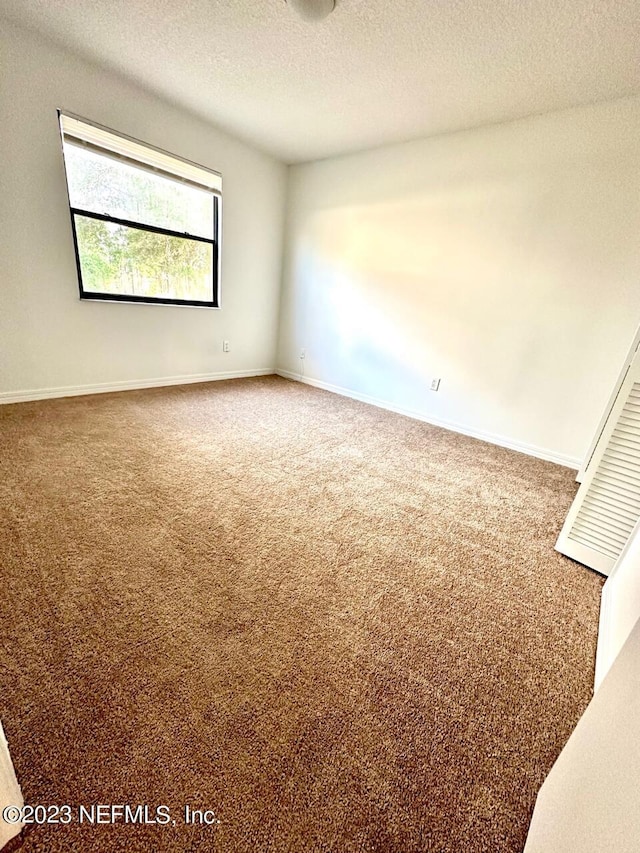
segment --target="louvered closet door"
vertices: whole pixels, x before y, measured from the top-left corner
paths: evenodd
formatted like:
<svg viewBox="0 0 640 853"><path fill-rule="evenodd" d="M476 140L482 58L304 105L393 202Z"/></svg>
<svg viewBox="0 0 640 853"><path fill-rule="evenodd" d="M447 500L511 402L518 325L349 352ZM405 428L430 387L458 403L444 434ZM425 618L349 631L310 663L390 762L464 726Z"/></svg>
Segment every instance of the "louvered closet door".
<svg viewBox="0 0 640 853"><path fill-rule="evenodd" d="M606 426L612 410L617 400L628 371L640 346L640 329L639 327L633 340L620 373L592 441L576 477L576 480L582 484L589 470L594 454L602 433Z"/></svg>
<svg viewBox="0 0 640 853"><path fill-rule="evenodd" d="M636 353L599 440L586 476L578 491L556 544L558 551L608 576L640 516L640 355Z"/></svg>

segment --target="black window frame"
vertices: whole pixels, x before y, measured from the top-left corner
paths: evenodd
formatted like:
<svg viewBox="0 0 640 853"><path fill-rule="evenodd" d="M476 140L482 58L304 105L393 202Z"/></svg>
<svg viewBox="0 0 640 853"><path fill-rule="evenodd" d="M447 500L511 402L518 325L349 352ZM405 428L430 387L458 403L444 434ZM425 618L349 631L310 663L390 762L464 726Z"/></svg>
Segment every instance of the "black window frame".
<svg viewBox="0 0 640 853"><path fill-rule="evenodd" d="M63 158L67 196L69 206L80 299L90 301L167 305L212 308L219 308L219 266L220 208L221 194L207 187L197 187L211 194L213 207L213 238L208 238L111 216L73 207L70 200L66 161L63 148ZM126 227L195 242L202 242L212 246L212 300L195 300L90 291L83 289L82 270L76 224L76 216L94 219ZM181 180L178 176L150 167L138 160L130 159L129 164L143 170L162 175L168 179ZM107 150L90 144L86 146L102 156L126 161L128 159L115 156ZM70 144L82 144L81 140L66 140L61 131L61 140ZM140 144L152 150L159 150L150 145L136 140ZM58 120L61 115L71 115L58 109ZM164 151L176 160L181 159ZM117 136L122 136L114 131L108 131Z"/></svg>

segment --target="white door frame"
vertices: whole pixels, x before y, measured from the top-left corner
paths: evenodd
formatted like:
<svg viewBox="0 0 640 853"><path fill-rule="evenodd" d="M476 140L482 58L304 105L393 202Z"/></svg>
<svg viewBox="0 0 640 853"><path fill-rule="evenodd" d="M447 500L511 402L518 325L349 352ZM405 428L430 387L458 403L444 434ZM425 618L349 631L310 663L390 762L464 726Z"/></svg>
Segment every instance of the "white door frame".
<svg viewBox="0 0 640 853"><path fill-rule="evenodd" d="M3 810L8 806L15 806L22 809L24 802L11 759L6 738L0 722L0 848L4 847L7 843L21 831L23 823L8 823L3 820L1 815Z"/></svg>
<svg viewBox="0 0 640 853"><path fill-rule="evenodd" d="M639 520L615 564L602 592L596 661L594 690L598 689L637 621L640 619L640 522Z"/></svg>

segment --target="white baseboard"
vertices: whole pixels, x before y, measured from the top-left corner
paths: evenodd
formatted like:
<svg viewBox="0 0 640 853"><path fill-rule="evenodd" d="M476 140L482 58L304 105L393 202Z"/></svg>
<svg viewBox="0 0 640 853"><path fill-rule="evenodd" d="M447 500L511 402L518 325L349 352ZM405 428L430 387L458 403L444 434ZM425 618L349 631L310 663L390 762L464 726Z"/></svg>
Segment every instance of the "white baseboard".
<svg viewBox="0 0 640 853"><path fill-rule="evenodd" d="M274 368L263 368L254 370L221 372L213 373L163 377L151 379L129 380L109 383L37 389L33 390L0 392L0 404L5 404L55 398L103 393L187 384L208 382L228 379L245 378L274 374Z"/></svg>
<svg viewBox="0 0 640 853"><path fill-rule="evenodd" d="M561 465L576 470L580 467L581 459L560 454L550 450L520 442L498 435L470 428L458 423L443 420L414 411L368 395L282 369L274 371L280 376L332 392L443 428L456 432L493 444Z"/></svg>
<svg viewBox="0 0 640 853"><path fill-rule="evenodd" d="M469 428L461 424L440 419L358 392L282 369L262 368L251 370L186 375L75 386L68 386L18 391L0 392L0 405L54 398L94 394L215 381L238 378L247 378L275 374L335 393L440 427L577 470L581 463L581 459L563 455L547 449L519 442L494 434Z"/></svg>

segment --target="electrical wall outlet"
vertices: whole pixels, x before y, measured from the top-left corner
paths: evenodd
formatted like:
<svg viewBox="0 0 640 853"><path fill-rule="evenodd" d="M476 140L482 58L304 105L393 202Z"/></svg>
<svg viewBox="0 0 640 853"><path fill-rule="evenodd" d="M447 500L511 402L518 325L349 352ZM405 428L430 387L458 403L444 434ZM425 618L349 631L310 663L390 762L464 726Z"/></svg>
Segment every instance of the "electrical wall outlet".
<svg viewBox="0 0 640 853"><path fill-rule="evenodd" d="M303 347L300 351L300 359L305 359L306 357L306 349L304 348Z"/></svg>
<svg viewBox="0 0 640 853"><path fill-rule="evenodd" d="M224 340L223 343L223 352L228 353L230 350L230 343L228 340Z"/></svg>
<svg viewBox="0 0 640 853"><path fill-rule="evenodd" d="M437 391L439 390L440 382L440 378L434 378L436 379L432 379L430 387L432 391Z"/></svg>

